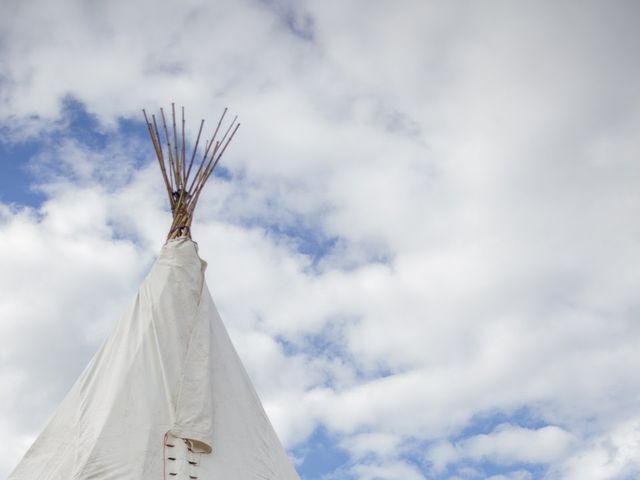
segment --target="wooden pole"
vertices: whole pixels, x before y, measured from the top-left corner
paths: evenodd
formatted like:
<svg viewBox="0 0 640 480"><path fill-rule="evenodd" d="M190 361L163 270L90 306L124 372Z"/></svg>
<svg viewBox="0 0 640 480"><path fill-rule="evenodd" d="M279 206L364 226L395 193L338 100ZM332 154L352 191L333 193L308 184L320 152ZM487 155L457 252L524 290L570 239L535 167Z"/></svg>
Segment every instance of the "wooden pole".
<svg viewBox="0 0 640 480"><path fill-rule="evenodd" d="M175 190L174 181L175 167L172 152L170 137L167 126L166 120L163 109L160 109L164 128L167 147L169 163L171 174L169 177L171 181L171 189L173 193Z"/></svg>
<svg viewBox="0 0 640 480"><path fill-rule="evenodd" d="M171 103L172 112L173 146L164 110L160 108L167 152L167 156L164 155L162 144L163 143L155 116L153 114L150 121L144 108L143 113L148 131L160 168L172 211L172 224L166 239L186 237L191 238L191 228L194 212L204 187L236 133L240 125L235 116L219 141L217 137L228 109L224 109L210 140L205 140L204 150L198 166L194 169L195 161L205 120L201 120L196 141L190 159L187 165L186 153L185 114L184 107L181 107L181 123L179 136L175 108L175 103Z"/></svg>

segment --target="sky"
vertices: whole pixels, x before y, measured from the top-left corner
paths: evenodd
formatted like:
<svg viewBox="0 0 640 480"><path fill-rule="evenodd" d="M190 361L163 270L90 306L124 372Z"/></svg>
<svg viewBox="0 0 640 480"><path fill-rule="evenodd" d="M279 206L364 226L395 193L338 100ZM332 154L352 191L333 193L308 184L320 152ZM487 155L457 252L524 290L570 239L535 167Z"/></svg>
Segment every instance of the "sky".
<svg viewBox="0 0 640 480"><path fill-rule="evenodd" d="M640 3L633 1L490 1L280 0L157 1L1 0L0 33L0 452L0 479L8 476L127 306L161 248L171 221L161 179L140 110L185 105L188 134L193 139L201 117L211 126L225 106L243 123L199 204L192 233L208 266L207 280L222 317L276 429L303 480L548 479L628 479L640 477L640 187Z"/></svg>

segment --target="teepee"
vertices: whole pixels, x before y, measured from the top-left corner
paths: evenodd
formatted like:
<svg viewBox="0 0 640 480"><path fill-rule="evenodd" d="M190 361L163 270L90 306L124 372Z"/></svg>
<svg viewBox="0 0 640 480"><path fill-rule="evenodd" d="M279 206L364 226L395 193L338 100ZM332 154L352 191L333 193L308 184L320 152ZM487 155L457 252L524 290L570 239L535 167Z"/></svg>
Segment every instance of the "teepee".
<svg viewBox="0 0 640 480"><path fill-rule="evenodd" d="M155 116L145 118L167 191L173 218L167 241L129 308L70 391L51 420L10 476L8 480L299 480L262 407L261 403L220 319L205 280L206 263L199 258L197 245L190 239L193 213L203 188L239 126L234 119L222 135L223 114L201 154L198 150L204 120L201 124L192 154L186 155L183 108L181 127L176 126L175 108L172 104L172 126L167 127L164 111L161 116L164 139L160 134Z"/></svg>

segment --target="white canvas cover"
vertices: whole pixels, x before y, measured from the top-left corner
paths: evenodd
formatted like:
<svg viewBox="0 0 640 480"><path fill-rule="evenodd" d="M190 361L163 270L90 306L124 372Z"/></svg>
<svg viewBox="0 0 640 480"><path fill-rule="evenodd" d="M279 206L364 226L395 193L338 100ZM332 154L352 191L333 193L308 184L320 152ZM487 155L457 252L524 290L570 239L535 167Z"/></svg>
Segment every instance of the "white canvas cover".
<svg viewBox="0 0 640 480"><path fill-rule="evenodd" d="M208 480L299 480L265 413L217 312L204 279L205 262L199 258L196 244L188 239L168 241L143 283L134 302L72 388L47 426L10 476L9 480L129 480L191 479Z"/></svg>

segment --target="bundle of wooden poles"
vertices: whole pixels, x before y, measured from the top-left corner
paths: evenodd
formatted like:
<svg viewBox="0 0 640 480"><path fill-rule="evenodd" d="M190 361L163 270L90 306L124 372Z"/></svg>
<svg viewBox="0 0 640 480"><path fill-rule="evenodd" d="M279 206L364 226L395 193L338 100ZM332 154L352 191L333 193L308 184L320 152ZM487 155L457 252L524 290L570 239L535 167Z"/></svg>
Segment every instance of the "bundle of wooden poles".
<svg viewBox="0 0 640 480"><path fill-rule="evenodd" d="M145 110L143 112L151 140L158 160L169 199L173 216L173 221L167 239L174 239L184 237L191 238L191 227L194 211L204 186L217 165L240 125L235 117L222 135L221 130L227 110L225 108L210 139L206 139L202 154L198 152L198 148L205 121L201 121L199 131L189 159L186 155L184 106L182 110L180 135L176 122L176 106L172 102L172 131L167 125L167 121L163 108L159 109L164 135L164 141L159 130L155 115L152 115L150 121Z"/></svg>

